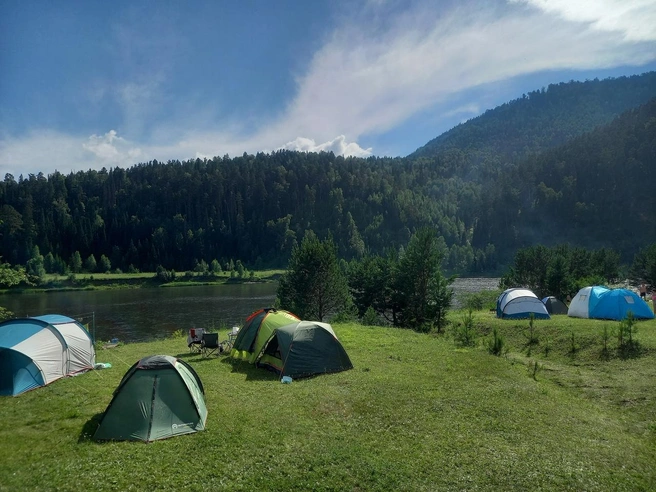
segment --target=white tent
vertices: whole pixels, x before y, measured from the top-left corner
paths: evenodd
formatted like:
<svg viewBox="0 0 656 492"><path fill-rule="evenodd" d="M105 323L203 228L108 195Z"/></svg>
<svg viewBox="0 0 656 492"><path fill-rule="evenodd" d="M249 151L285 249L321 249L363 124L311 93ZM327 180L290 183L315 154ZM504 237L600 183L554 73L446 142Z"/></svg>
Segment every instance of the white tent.
<svg viewBox="0 0 656 492"><path fill-rule="evenodd" d="M516 319L529 318L532 314L537 319L551 319L545 305L531 290L518 288L511 288L503 292L499 297L497 301L497 317L507 319Z"/></svg>
<svg viewBox="0 0 656 492"><path fill-rule="evenodd" d="M46 385L62 377L92 369L95 364L95 352L92 340L83 326L74 319L59 315L46 315L38 317L8 320L0 324L0 395L16 395L34 388Z"/></svg>

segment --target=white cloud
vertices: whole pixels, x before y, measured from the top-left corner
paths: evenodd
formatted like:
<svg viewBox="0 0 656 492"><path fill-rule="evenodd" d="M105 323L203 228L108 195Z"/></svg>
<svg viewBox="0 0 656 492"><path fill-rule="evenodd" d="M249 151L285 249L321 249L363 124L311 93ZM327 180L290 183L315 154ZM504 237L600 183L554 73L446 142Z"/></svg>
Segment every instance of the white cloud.
<svg viewBox="0 0 656 492"><path fill-rule="evenodd" d="M281 114L261 117L259 125L251 125L257 115L239 113L240 121L220 119L213 109L223 101L197 102L192 95L167 94L166 76L176 72L173 60L147 78L148 66L121 80L95 87L97 99L112 94L124 120L107 128L118 128L103 135L72 136L52 131L37 131L0 140L0 173L97 168L104 166L129 166L139 161L181 159L197 156L238 155L270 149L329 150L346 155L369 155L376 150L359 146L367 136L388 132L420 112L448 115L458 111L474 117L482 104L457 98L462 92L537 72L605 69L620 66L639 66L656 60L656 2L652 0L517 0L455 3L437 8L435 2L420 0L416 3L371 1L361 12L349 11L297 80L297 92ZM137 52L148 55L161 49L160 60L172 48L145 40ZM121 33L117 50L131 53L132 37ZM140 58L135 56L128 65L137 66Z"/></svg>
<svg viewBox="0 0 656 492"><path fill-rule="evenodd" d="M298 137L294 140L287 143L281 148L288 150L293 150L307 152L332 152L337 155L360 157L367 157L373 154L371 148L364 149L354 142L347 143L344 135L340 135L333 140L318 144L312 139L302 137Z"/></svg>
<svg viewBox="0 0 656 492"><path fill-rule="evenodd" d="M95 157L94 161L103 163L103 167L110 167L114 166L125 167L133 164L146 157L141 149L126 141L125 139L118 136L116 130L112 130L103 136L92 135L81 146Z"/></svg>
<svg viewBox="0 0 656 492"><path fill-rule="evenodd" d="M579 23L589 23L593 29L611 32L621 32L627 41L656 41L656 10L654 0L512 0L508 0L512 3L522 3L530 5L550 14L554 14L568 21Z"/></svg>

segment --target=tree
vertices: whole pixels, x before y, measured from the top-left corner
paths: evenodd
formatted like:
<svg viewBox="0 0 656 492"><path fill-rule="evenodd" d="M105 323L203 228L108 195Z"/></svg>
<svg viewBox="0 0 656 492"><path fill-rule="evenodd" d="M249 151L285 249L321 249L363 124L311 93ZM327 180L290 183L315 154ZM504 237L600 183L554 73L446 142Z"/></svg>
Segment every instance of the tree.
<svg viewBox="0 0 656 492"><path fill-rule="evenodd" d="M93 254L90 254L88 258L85 261L85 267L88 272L92 273L96 271L97 266L97 262Z"/></svg>
<svg viewBox="0 0 656 492"><path fill-rule="evenodd" d="M337 247L331 237L321 242L312 231L308 231L303 239L300 246L294 246L286 272L281 277L278 288L277 297L279 305L295 313L303 319L311 319L321 321L326 317L344 310L347 306L349 301L349 295L346 277L339 267L337 256Z"/></svg>
<svg viewBox="0 0 656 492"><path fill-rule="evenodd" d="M111 270L111 262L107 256L103 254L100 259L100 271L103 272L110 272Z"/></svg>
<svg viewBox="0 0 656 492"><path fill-rule="evenodd" d="M212 274L216 275L220 275L222 273L222 269L220 264L217 259L213 259L211 262L210 266L210 270Z"/></svg>
<svg viewBox="0 0 656 492"><path fill-rule="evenodd" d="M629 270L629 277L634 284L646 283L651 290L656 289L656 243L652 243L639 251L634 257L633 261Z"/></svg>
<svg viewBox="0 0 656 492"><path fill-rule="evenodd" d="M445 278L441 271L441 263L444 257L443 251L439 249L434 230L428 227L424 227L411 237L404 254L399 260L395 277L395 296L399 311L397 321L398 325L421 331L429 331L434 326L440 333L446 322L446 314L453 297L453 291L448 287L452 280Z"/></svg>
<svg viewBox="0 0 656 492"><path fill-rule="evenodd" d="M79 273L82 269L82 259L79 251L76 250L73 254L71 258L71 262L70 265L72 272L77 273Z"/></svg>
<svg viewBox="0 0 656 492"><path fill-rule="evenodd" d="M3 262L0 258L0 287L4 288L8 288L21 283L22 282L27 282L27 276L24 268L20 266L13 269L10 264Z"/></svg>
<svg viewBox="0 0 656 492"><path fill-rule="evenodd" d="M368 255L359 260L355 259L351 261L348 267L348 279L349 289L360 319L371 309L378 315L382 316L390 322L396 325L396 311L392 302L393 275L396 269L397 256L392 252L386 256Z"/></svg>
<svg viewBox="0 0 656 492"><path fill-rule="evenodd" d="M37 279L39 279L35 281L38 282L45 277L46 271L44 267L44 257L40 253L39 246L34 246L32 252L31 258L27 261L26 268L26 273L31 276Z"/></svg>

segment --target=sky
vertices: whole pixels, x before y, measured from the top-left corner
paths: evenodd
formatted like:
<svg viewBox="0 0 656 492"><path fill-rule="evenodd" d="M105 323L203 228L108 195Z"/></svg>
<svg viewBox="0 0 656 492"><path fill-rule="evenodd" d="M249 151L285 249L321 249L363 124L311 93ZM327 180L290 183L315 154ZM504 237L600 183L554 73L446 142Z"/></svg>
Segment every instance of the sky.
<svg viewBox="0 0 656 492"><path fill-rule="evenodd" d="M326 151L355 156L405 156L456 125L497 106L554 83L638 74L656 69L656 0L250 0L182 1L0 0L0 179L7 175L51 174L130 166L141 162L240 155L279 150Z"/></svg>

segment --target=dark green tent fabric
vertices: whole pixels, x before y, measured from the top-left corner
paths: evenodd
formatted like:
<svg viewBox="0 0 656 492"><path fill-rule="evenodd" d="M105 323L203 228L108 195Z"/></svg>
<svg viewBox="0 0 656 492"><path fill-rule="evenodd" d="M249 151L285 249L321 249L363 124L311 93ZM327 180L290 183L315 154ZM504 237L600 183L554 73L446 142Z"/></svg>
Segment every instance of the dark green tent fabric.
<svg viewBox="0 0 656 492"><path fill-rule="evenodd" d="M187 363L170 356L151 356L140 360L130 368L115 391L113 398L106 410L99 426L94 435L95 440L139 440L148 442L178 435L196 432L204 429L207 415L202 384L197 374Z"/></svg>
<svg viewBox="0 0 656 492"><path fill-rule="evenodd" d="M353 368L351 361L342 345L337 338L331 326L326 323L306 321L301 321L278 328L270 338L258 360L258 366L270 368L280 373L281 377L286 376L294 378L306 377L318 374L338 372Z"/></svg>

